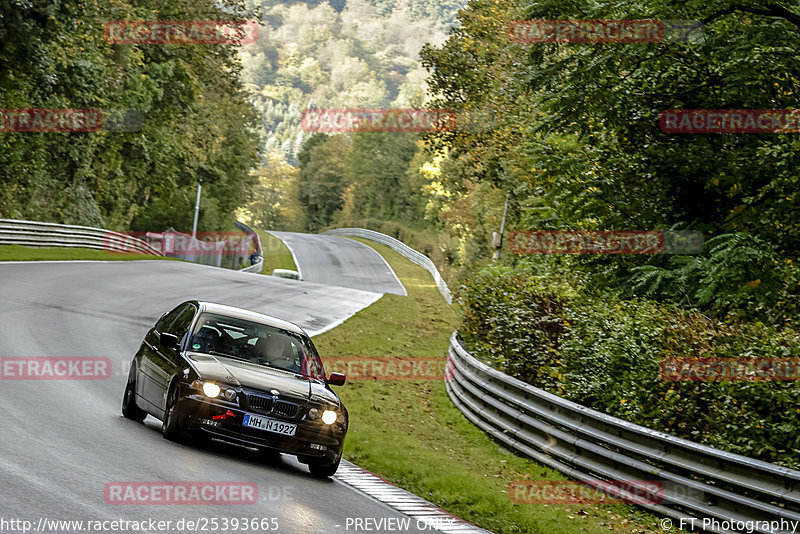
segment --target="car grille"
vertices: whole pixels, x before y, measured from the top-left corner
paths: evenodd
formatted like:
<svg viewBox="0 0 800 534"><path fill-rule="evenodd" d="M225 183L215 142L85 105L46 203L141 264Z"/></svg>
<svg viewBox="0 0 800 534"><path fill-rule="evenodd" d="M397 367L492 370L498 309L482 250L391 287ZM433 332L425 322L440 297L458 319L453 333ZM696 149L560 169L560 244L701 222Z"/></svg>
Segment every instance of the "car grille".
<svg viewBox="0 0 800 534"><path fill-rule="evenodd" d="M275 403L275 405L272 412L278 415L289 418L294 418L297 414L299 410L300 406L296 404L280 400Z"/></svg>
<svg viewBox="0 0 800 534"><path fill-rule="evenodd" d="M272 410L273 400L271 397L263 397L255 395L248 395L247 397L249 405L252 409L257 410L268 413Z"/></svg>
<svg viewBox="0 0 800 534"><path fill-rule="evenodd" d="M279 416L292 419L296 417L300 410L300 405L290 402L281 400L273 401L273 397L267 397L250 394L247 395L248 403L251 409L260 413Z"/></svg>

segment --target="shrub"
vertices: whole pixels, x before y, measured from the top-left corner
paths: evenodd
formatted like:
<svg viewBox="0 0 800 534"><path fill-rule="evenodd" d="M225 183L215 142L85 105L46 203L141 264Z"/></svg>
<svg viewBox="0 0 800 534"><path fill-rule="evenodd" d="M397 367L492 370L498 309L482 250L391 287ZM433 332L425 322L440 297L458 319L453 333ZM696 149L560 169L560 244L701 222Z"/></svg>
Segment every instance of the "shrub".
<svg viewBox="0 0 800 534"><path fill-rule="evenodd" d="M563 329L563 304L559 290L567 290L566 286L555 284L548 288L542 279L501 266L493 266L476 273L464 288L459 299L467 304L461 334L468 342L481 344L482 355L498 368L531 383L552 386L557 385L561 379L561 365L558 355L558 341Z"/></svg>
<svg viewBox="0 0 800 534"><path fill-rule="evenodd" d="M697 256L672 256L667 259L667 267L651 265L633 267L629 282L631 293L666 300L686 307L704 309L718 316L733 315L743 318L776 321L786 316L788 312L796 312L796 290L798 274L791 266L791 261L781 258L774 246L757 237L741 233L717 235L706 242L707 253Z"/></svg>
<svg viewBox="0 0 800 534"><path fill-rule="evenodd" d="M536 386L592 408L641 425L732 452L799 468L800 387L794 382L669 382L660 379L659 364L663 358L688 357L800 357L800 335L787 327L782 330L760 323L731 322L727 324L671 305L643 299L623 299L611 293L587 294L576 276L566 276L555 260L542 258L511 267L493 266L483 269L468 281L459 294L465 313L461 334L476 356L499 369Z"/></svg>

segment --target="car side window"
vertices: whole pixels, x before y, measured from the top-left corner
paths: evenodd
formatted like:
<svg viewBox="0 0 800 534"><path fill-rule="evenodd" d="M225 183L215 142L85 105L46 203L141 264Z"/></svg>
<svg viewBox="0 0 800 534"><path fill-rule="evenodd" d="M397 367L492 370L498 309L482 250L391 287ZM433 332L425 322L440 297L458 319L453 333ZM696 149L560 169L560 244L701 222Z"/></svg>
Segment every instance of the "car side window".
<svg viewBox="0 0 800 534"><path fill-rule="evenodd" d="M196 312L196 309L192 303L183 308L173 322L167 327L167 332L174 334L178 337L179 341L186 334L191 324Z"/></svg>
<svg viewBox="0 0 800 534"><path fill-rule="evenodd" d="M163 332L167 331L167 329L174 321L182 311L184 308L184 306L179 306L166 314L160 319L157 322L155 326L155 330L159 332Z"/></svg>

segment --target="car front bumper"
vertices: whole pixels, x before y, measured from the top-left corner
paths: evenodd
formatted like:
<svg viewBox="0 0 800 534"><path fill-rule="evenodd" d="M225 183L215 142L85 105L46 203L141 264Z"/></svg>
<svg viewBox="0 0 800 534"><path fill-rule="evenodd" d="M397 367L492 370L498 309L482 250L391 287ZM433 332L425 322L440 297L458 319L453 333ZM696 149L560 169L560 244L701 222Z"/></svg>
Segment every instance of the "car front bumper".
<svg viewBox="0 0 800 534"><path fill-rule="evenodd" d="M244 410L239 407L233 407L228 403L219 403L202 395L188 395L181 400L180 409L184 417L184 427L189 430L200 430L213 437L249 446L268 448L284 453L295 455L302 461L324 461L334 462L341 456L347 425L337 422L331 425L326 425L320 420L312 421L287 419L277 416ZM272 419L296 425L296 434L291 436L244 426L244 416L249 413L258 417Z"/></svg>

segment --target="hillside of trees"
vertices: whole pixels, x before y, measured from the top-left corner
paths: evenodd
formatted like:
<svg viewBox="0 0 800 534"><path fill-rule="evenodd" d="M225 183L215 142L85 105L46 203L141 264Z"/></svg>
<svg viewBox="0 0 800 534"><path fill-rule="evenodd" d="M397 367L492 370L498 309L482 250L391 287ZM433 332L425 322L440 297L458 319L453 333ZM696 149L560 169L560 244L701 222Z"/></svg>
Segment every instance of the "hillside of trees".
<svg viewBox="0 0 800 534"><path fill-rule="evenodd" d="M126 2L97 0L54 2L13 0L0 5L0 109L49 108L91 108L109 112L133 110L142 117L141 127L133 131L61 132L0 132L0 217L82 224L121 230L191 229L196 186L201 179L204 189L200 229L211 230L230 227L234 211L255 181L250 171L258 162L259 140L256 111L248 101L237 78L241 67L236 46L185 44L112 44L104 38L104 23L115 20L226 20L251 16L239 2L169 0Z"/></svg>
<svg viewBox="0 0 800 534"><path fill-rule="evenodd" d="M797 155L800 139L796 133L720 134L674 134L661 131L658 114L669 109L794 109L800 92L800 12L789 2L630 0L609 4L550 0L505 4L487 0L470 0L444 43L424 46L420 57L429 74L426 106L453 109L462 117L477 117L469 127L425 134L355 133L311 136L299 153L299 193L309 231L332 225L356 224L391 233L431 255L450 277L466 314L461 333L479 357L534 384L607 413L700 442L769 461L797 466L800 389L792 382L673 383L659 379L658 364L665 357L800 357L800 334L796 327L800 306L800 230ZM505 194L510 198L506 236L513 230L695 230L705 234L705 249L698 255L636 255L512 256L506 247L501 261L490 265L490 234L499 228ZM508 38L511 20L540 19L670 19L703 21L702 32L691 39L640 44L521 43Z"/></svg>
<svg viewBox="0 0 800 534"><path fill-rule="evenodd" d="M262 179L241 215L257 226L267 219L279 229L316 230L331 223L333 213L344 207L345 185L352 194L358 190L353 173L359 173L361 187L367 175L352 166L360 156L351 157L351 175L343 177L342 143L347 142L334 135L328 148L315 150L318 157L311 169L295 173L280 161L302 168L311 160L309 153L321 141L301 128L301 112L307 108L354 107L421 107L426 101L426 72L421 65L419 52L426 43L442 44L462 2L416 0L409 2L382 0L352 0L337 2L285 2L252 0L248 5L261 16L262 24L258 42L243 48L241 54L243 66L242 81L249 97L259 111L262 121L264 165L284 168L283 178ZM390 184L375 184L384 193L392 217L401 215L414 192L393 186L396 175L381 180ZM400 151L399 162L392 153L385 156L404 175L411 157L416 152L415 137L407 137L401 142L402 148L393 146L394 138L386 137L391 152ZM248 217L251 212L269 213L268 219ZM368 148L364 147L361 154L369 158ZM350 193L350 205L358 200ZM261 175L276 173L262 169Z"/></svg>
<svg viewBox="0 0 800 534"><path fill-rule="evenodd" d="M242 49L243 81L246 89L261 113L266 137L264 151L281 150L290 164L297 165L299 152L311 133L301 130L300 112L310 107L373 107L422 105L425 98L425 72L420 63L419 52L427 42L440 44L446 36L445 28L455 14L455 4L416 1L412 3L360 0L350 0L334 7L334 3L292 2L252 2L252 8L261 10L262 25L257 44ZM437 9L425 8L429 4Z"/></svg>

